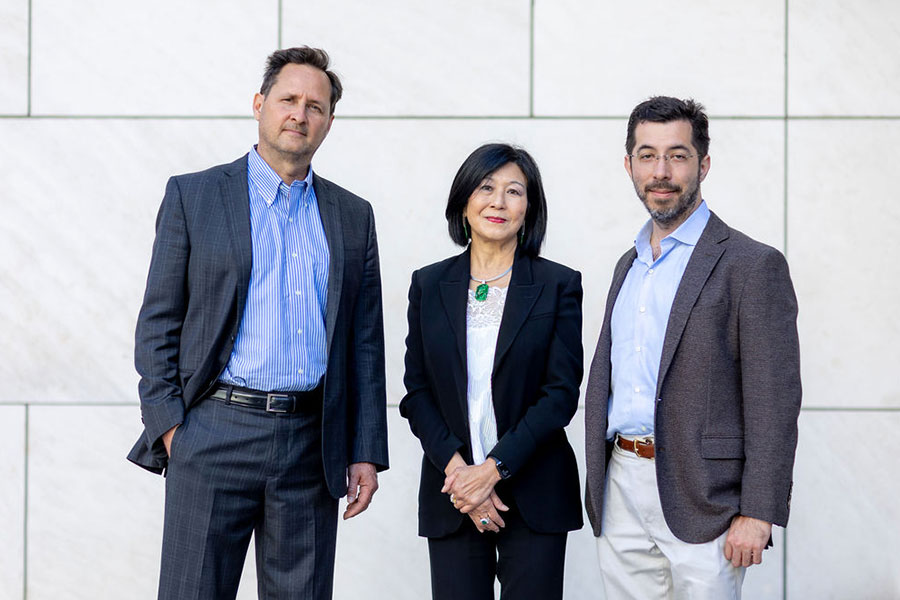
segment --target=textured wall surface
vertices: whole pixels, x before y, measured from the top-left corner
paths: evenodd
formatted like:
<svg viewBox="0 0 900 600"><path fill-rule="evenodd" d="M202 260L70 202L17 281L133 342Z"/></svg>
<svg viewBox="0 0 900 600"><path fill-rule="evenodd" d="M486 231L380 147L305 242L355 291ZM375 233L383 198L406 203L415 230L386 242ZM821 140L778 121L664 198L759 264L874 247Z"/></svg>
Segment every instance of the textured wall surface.
<svg viewBox="0 0 900 600"><path fill-rule="evenodd" d="M551 214L544 255L583 271L586 361L596 342L612 266L646 218L622 167L626 118L633 105L652 94L691 96L706 104L710 115L712 169L702 189L710 207L733 226L786 252L799 298L804 393L791 522L746 579L745 599L900 599L900 574L888 558L899 527L900 383L891 375L898 362L900 279L896 263L900 207L892 191L900 126L900 7L896 0L766 0L738 3L709 0L622 2L576 0L410 1L161 0L154 2L0 0L0 482L0 600L155 599L162 523L163 480L131 465L123 457L141 430L132 357L133 331L149 260L155 216L167 177L231 160L246 152L257 137L249 106L267 54L277 47L304 43L328 48L346 87L332 131L314 161L315 170L372 201L378 224L383 267L391 461L369 513L340 526L335 598L416 599L429 596L426 544L414 534L420 448L399 414L407 285L412 269L456 252L447 238L442 208L455 170L470 151L485 141L508 140L532 150L543 172ZM586 528L570 537L565 596L572 600L602 598L592 536ZM568 429L583 465L583 410ZM251 552L239 598L256 597Z"/></svg>

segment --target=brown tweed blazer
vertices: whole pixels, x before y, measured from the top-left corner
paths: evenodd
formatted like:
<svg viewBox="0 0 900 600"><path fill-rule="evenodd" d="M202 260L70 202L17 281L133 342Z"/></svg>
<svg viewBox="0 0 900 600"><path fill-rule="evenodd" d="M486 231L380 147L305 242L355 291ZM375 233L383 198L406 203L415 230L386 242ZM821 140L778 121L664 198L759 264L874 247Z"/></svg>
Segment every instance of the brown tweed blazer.
<svg viewBox="0 0 900 600"><path fill-rule="evenodd" d="M675 296L665 334L656 393L655 421L657 482L664 515L669 528L679 538L690 543L708 542L726 531L733 517L740 514L784 526L788 520L801 393L796 299L785 259L780 252L730 228L713 213L687 266ZM617 296L636 255L633 247L617 262L607 301L605 317L590 371L585 402L587 472L586 507L595 536L600 536L605 479L610 447L605 438L610 380L611 314Z"/></svg>

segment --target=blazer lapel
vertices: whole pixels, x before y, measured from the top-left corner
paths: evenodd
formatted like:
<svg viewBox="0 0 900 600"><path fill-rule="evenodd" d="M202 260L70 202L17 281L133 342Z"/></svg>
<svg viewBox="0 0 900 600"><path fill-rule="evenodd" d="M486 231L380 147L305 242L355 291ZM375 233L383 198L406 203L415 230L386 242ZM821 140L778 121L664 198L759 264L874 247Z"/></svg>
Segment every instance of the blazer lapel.
<svg viewBox="0 0 900 600"><path fill-rule="evenodd" d="M724 223L714 214L710 214L709 222L701 235L688 263L677 290L670 313L662 349L656 394L659 397L662 384L672 361L692 309L702 289L715 266L724 252L724 247L719 243L728 238L728 230Z"/></svg>
<svg viewBox="0 0 900 600"><path fill-rule="evenodd" d="M250 217L250 207L247 168L247 154L231 164L225 169L225 175L221 183L221 196L224 207L224 213L231 235L231 244L238 269L238 287L237 291L238 305L238 315L242 314L249 287L249 283L252 267L252 247Z"/></svg>
<svg viewBox="0 0 900 600"><path fill-rule="evenodd" d="M468 419L467 388L467 361L466 350L467 346L466 315L470 272L470 256L468 248L464 253L460 254L449 268L445 276L440 282L440 296L447 320L452 331L459 360L455 364L450 366L454 374L457 389L456 394L463 415Z"/></svg>
<svg viewBox="0 0 900 600"><path fill-rule="evenodd" d="M608 295L604 318L604 323L611 323L611 316L618 295L625 280L627 275L630 270L637 255L636 249L633 246L630 251L620 259L616 266Z"/></svg>
<svg viewBox="0 0 900 600"><path fill-rule="evenodd" d="M343 280L344 244L340 203L329 188L327 182L314 175L314 188L320 216L329 250L329 271L326 306L326 356L330 356L331 349L340 302Z"/></svg>
<svg viewBox="0 0 900 600"><path fill-rule="evenodd" d="M498 367L530 313L543 287L543 284L533 284L532 265L531 259L524 254L516 256L497 340L493 366L495 374Z"/></svg>
<svg viewBox="0 0 900 600"><path fill-rule="evenodd" d="M467 363L466 356L466 310L469 286L470 268L469 249L464 254L459 255L448 270L446 276L440 283L441 301L448 321L453 332L459 357L465 372Z"/></svg>

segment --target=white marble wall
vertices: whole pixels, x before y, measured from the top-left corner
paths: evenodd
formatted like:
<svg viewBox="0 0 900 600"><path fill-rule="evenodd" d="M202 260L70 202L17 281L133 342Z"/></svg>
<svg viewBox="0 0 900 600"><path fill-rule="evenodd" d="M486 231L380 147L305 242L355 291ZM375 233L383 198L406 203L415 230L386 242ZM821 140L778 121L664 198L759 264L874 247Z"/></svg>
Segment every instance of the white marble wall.
<svg viewBox="0 0 900 600"><path fill-rule="evenodd" d="M392 465L368 514L341 526L335 597L421 599L429 590L426 544L415 536L416 488L420 449L399 414L406 291L411 270L455 251L446 238L442 207L455 169L472 148L487 140L509 140L529 147L543 169L551 216L545 254L584 272L586 358L595 343L612 266L645 217L622 168L625 121L631 106L654 92L696 97L707 105L711 117L712 169L703 189L711 207L737 228L787 251L798 294L805 393L791 525L747 578L745 598L899 598L900 578L889 557L899 526L900 385L890 374L898 361L900 278L895 259L900 211L892 193L900 118L900 4L892 0L815 0L590 2L586 0L406 1L254 2L200 0L152 2L0 0L0 430L0 600L154 598L160 548L163 480L131 466L123 458L140 429L132 351L133 328L148 264L154 218L167 176L230 160L246 151L257 133L249 108L267 54L280 43L321 45L329 50L346 86L335 125L315 161L316 170L371 200L377 213L383 268ZM601 598L591 535L586 529L571 535L566 589L569 600ZM239 598L255 598L251 554ZM569 431L580 456L583 432L580 411Z"/></svg>

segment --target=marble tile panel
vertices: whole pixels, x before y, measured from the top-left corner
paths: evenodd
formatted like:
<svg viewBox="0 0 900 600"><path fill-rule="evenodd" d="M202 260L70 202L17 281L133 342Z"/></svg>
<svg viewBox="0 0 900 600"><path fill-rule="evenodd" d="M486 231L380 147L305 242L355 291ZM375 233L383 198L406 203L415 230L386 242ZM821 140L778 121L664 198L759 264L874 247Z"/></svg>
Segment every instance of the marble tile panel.
<svg viewBox="0 0 900 600"><path fill-rule="evenodd" d="M6 0L0 4L0 115L25 115L28 109L28 0Z"/></svg>
<svg viewBox="0 0 900 600"><path fill-rule="evenodd" d="M694 98L706 105L712 115L778 115L784 113L784 2L780 0L724 4L710 0L674 4L660 0L649 0L641 3L587 2L578 0L535 3L534 28L534 109L536 115L628 115L635 104L654 94Z"/></svg>
<svg viewBox="0 0 900 600"><path fill-rule="evenodd" d="M587 598L602 600L606 599L599 569L596 541L587 516L583 511L584 524L583 529L569 533L567 544L566 567L564 586L565 599L572 600ZM584 408L579 408L566 430L567 437L574 451L578 463L582 502L584 498L584 486L586 474L585 461L585 451Z"/></svg>
<svg viewBox="0 0 900 600"><path fill-rule="evenodd" d="M805 406L854 407L900 407L900 387L892 376L899 357L895 342L900 332L900 314L896 309L900 286L894 258L900 250L900 243L891 228L900 221L900 206L888 191L894 178L891 170L872 158L879 147L892 148L900 132L900 121L793 121L789 123L788 253L800 307L799 319Z"/></svg>
<svg viewBox="0 0 900 600"><path fill-rule="evenodd" d="M124 457L141 430L137 407L31 406L29 420L29 436L28 575L27 597L31 600L94 600L98 598L127 598L138 600L155 598L159 569L163 518L164 480L128 462Z"/></svg>
<svg viewBox="0 0 900 600"><path fill-rule="evenodd" d="M75 3L33 0L32 96L33 114L70 115L167 115L242 116L251 114L252 96L259 88L266 58L277 46L278 2L274 0L248 3L239 0L182 2L167 0L145 4L91 0Z"/></svg>
<svg viewBox="0 0 900 600"><path fill-rule="evenodd" d="M419 3L397 0L374 3L357 0L336 0L315 5L315 10L306 2L284 2L282 32L285 46L307 44L324 48L332 55L335 70L342 78L345 88L344 98L337 107L338 115L527 115L529 106L529 27L530 3L526 0L504 0L476 3L454 0L437 3Z"/></svg>
<svg viewBox="0 0 900 600"><path fill-rule="evenodd" d="M0 567L0 598L12 600L22 598L24 592L25 508L26 452L26 410L24 406L0 406L0 456L4 457L0 465L0 481L4 482L0 488Z"/></svg>
<svg viewBox="0 0 900 600"><path fill-rule="evenodd" d="M784 250L785 211L784 178L784 143L785 129L783 121L765 120L730 120L712 119L710 123L710 148L711 168L702 186L703 195L711 209L730 226L768 245Z"/></svg>
<svg viewBox="0 0 900 600"><path fill-rule="evenodd" d="M896 58L900 50L900 5L892 0L865 0L849 3L838 0L791 0L789 4L788 77L788 105L790 115L900 115L900 62Z"/></svg>
<svg viewBox="0 0 900 600"><path fill-rule="evenodd" d="M390 469L379 475L379 488L368 510L350 520L339 520L334 592L334 598L390 598L398 600L418 600L430 596L430 574L426 539L417 536L418 485L422 454L421 446L409 429L408 422L401 417L396 407L389 407L388 413ZM346 508L346 500L340 500L340 513Z"/></svg>
<svg viewBox="0 0 900 600"><path fill-rule="evenodd" d="M254 120L101 120L10 119L0 121L0 164L4 165L4 199L0 206L0 329L15 343L0 347L0 378L6 382L0 394L0 401L83 402L137 401L136 376L132 363L134 327L144 288L154 232L154 222L168 176L228 162L246 152L257 136Z"/></svg>
<svg viewBox="0 0 900 600"><path fill-rule="evenodd" d="M900 506L896 499L900 490L900 468L894 458L900 451L900 438L892 434L900 425L900 412L805 411L800 418L800 438L796 462L791 519L787 531L787 597L838 600L849 598L900 598L900 572L885 555L885 548L891 548L900 529ZM859 452L851 443L857 439L878 439L875 453Z"/></svg>

